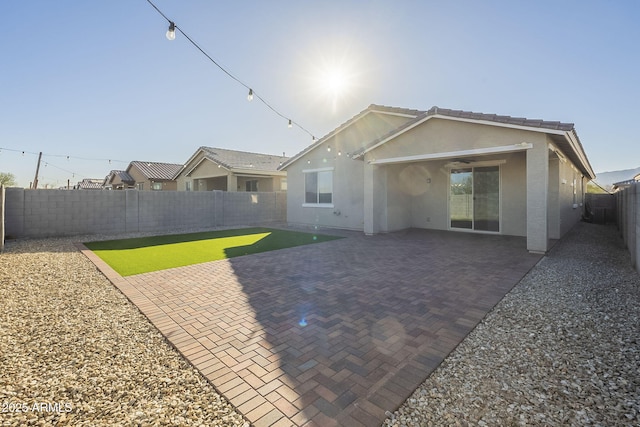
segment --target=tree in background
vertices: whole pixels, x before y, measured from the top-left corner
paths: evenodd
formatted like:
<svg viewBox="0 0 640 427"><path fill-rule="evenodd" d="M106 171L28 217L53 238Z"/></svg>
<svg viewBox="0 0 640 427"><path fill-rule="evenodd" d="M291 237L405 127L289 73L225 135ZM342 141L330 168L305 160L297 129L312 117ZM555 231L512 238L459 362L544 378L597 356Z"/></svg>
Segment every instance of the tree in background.
<svg viewBox="0 0 640 427"><path fill-rule="evenodd" d="M0 185L7 187L16 186L17 182L14 175L12 173L8 173L0 172Z"/></svg>

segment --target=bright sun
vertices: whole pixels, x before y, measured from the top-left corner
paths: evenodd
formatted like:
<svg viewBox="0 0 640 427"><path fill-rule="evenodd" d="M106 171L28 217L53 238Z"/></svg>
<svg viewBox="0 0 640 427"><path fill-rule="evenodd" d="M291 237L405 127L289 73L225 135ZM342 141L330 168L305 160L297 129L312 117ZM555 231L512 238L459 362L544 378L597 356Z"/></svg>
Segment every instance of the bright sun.
<svg viewBox="0 0 640 427"><path fill-rule="evenodd" d="M321 80L323 83L324 89L328 94L336 97L341 95L348 89L349 83L349 79L346 73L341 69L335 67L324 71Z"/></svg>

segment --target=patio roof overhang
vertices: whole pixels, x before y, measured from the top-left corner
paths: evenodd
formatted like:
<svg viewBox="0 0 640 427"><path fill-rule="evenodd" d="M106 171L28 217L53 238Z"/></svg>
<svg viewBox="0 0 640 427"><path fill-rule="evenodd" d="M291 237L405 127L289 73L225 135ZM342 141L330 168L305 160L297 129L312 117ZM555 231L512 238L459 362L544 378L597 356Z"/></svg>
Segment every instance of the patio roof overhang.
<svg viewBox="0 0 640 427"><path fill-rule="evenodd" d="M453 159L467 157L473 157L507 153L522 151L530 149L534 146L526 141L511 145L490 147L478 149L463 150L447 152L434 153L379 159L372 159L367 163L374 165L396 164L417 162L433 160L440 160Z"/></svg>

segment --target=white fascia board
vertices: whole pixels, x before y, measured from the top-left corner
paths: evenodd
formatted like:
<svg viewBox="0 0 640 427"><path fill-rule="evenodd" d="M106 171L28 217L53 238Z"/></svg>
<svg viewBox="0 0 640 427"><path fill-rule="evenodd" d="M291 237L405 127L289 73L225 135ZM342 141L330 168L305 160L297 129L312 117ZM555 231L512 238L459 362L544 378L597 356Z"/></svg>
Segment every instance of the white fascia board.
<svg viewBox="0 0 640 427"><path fill-rule="evenodd" d="M593 177L595 178L596 174L592 169L590 164L580 144L576 138L574 132L568 131L564 133L567 140L568 140L574 152L579 158L583 168Z"/></svg>
<svg viewBox="0 0 640 427"><path fill-rule="evenodd" d="M302 173L311 173L315 172L332 171L336 168L334 167L322 167L324 168L306 169L302 170Z"/></svg>
<svg viewBox="0 0 640 427"><path fill-rule="evenodd" d="M505 153L527 150L532 148L533 144L525 142L506 146L500 146L475 149L425 154L372 160L368 163L376 165L406 163L429 160L434 160L472 156L478 156Z"/></svg>
<svg viewBox="0 0 640 427"><path fill-rule="evenodd" d="M244 169L232 169L233 174L237 176L250 177L278 176L287 176L287 173L283 171L275 171Z"/></svg>
<svg viewBox="0 0 640 427"><path fill-rule="evenodd" d="M201 152L202 154L203 150L201 146L183 165L183 169L176 174L175 179L186 170L187 166L198 156ZM191 168L187 174L187 175L192 172L195 167Z"/></svg>
<svg viewBox="0 0 640 427"><path fill-rule="evenodd" d="M418 115L402 113L386 111L374 109L373 109L368 112L395 116L407 118L416 118L417 116Z"/></svg>

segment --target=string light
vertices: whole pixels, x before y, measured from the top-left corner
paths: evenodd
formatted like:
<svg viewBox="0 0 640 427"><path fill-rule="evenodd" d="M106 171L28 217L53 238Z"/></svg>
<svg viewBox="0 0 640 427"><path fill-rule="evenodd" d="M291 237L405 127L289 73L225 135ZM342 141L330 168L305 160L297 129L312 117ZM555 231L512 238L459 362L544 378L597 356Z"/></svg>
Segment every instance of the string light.
<svg viewBox="0 0 640 427"><path fill-rule="evenodd" d="M287 117L279 111L257 93L248 85L246 84L222 66L216 61L201 47L192 39L177 25L164 14L151 0L146 0L169 24L169 29L166 35L169 40L175 40L175 31L179 31L182 36L183 36L198 50L217 67L229 77L249 90L248 99L250 102L255 97L276 114L282 118L287 119ZM308 130L299 124L295 123L296 126L311 136L315 140L314 135ZM291 119L288 119L288 127L292 128L294 123Z"/></svg>
<svg viewBox="0 0 640 427"><path fill-rule="evenodd" d="M166 33L166 35L167 39L171 41L175 40L175 23L171 21L169 21L169 28Z"/></svg>

